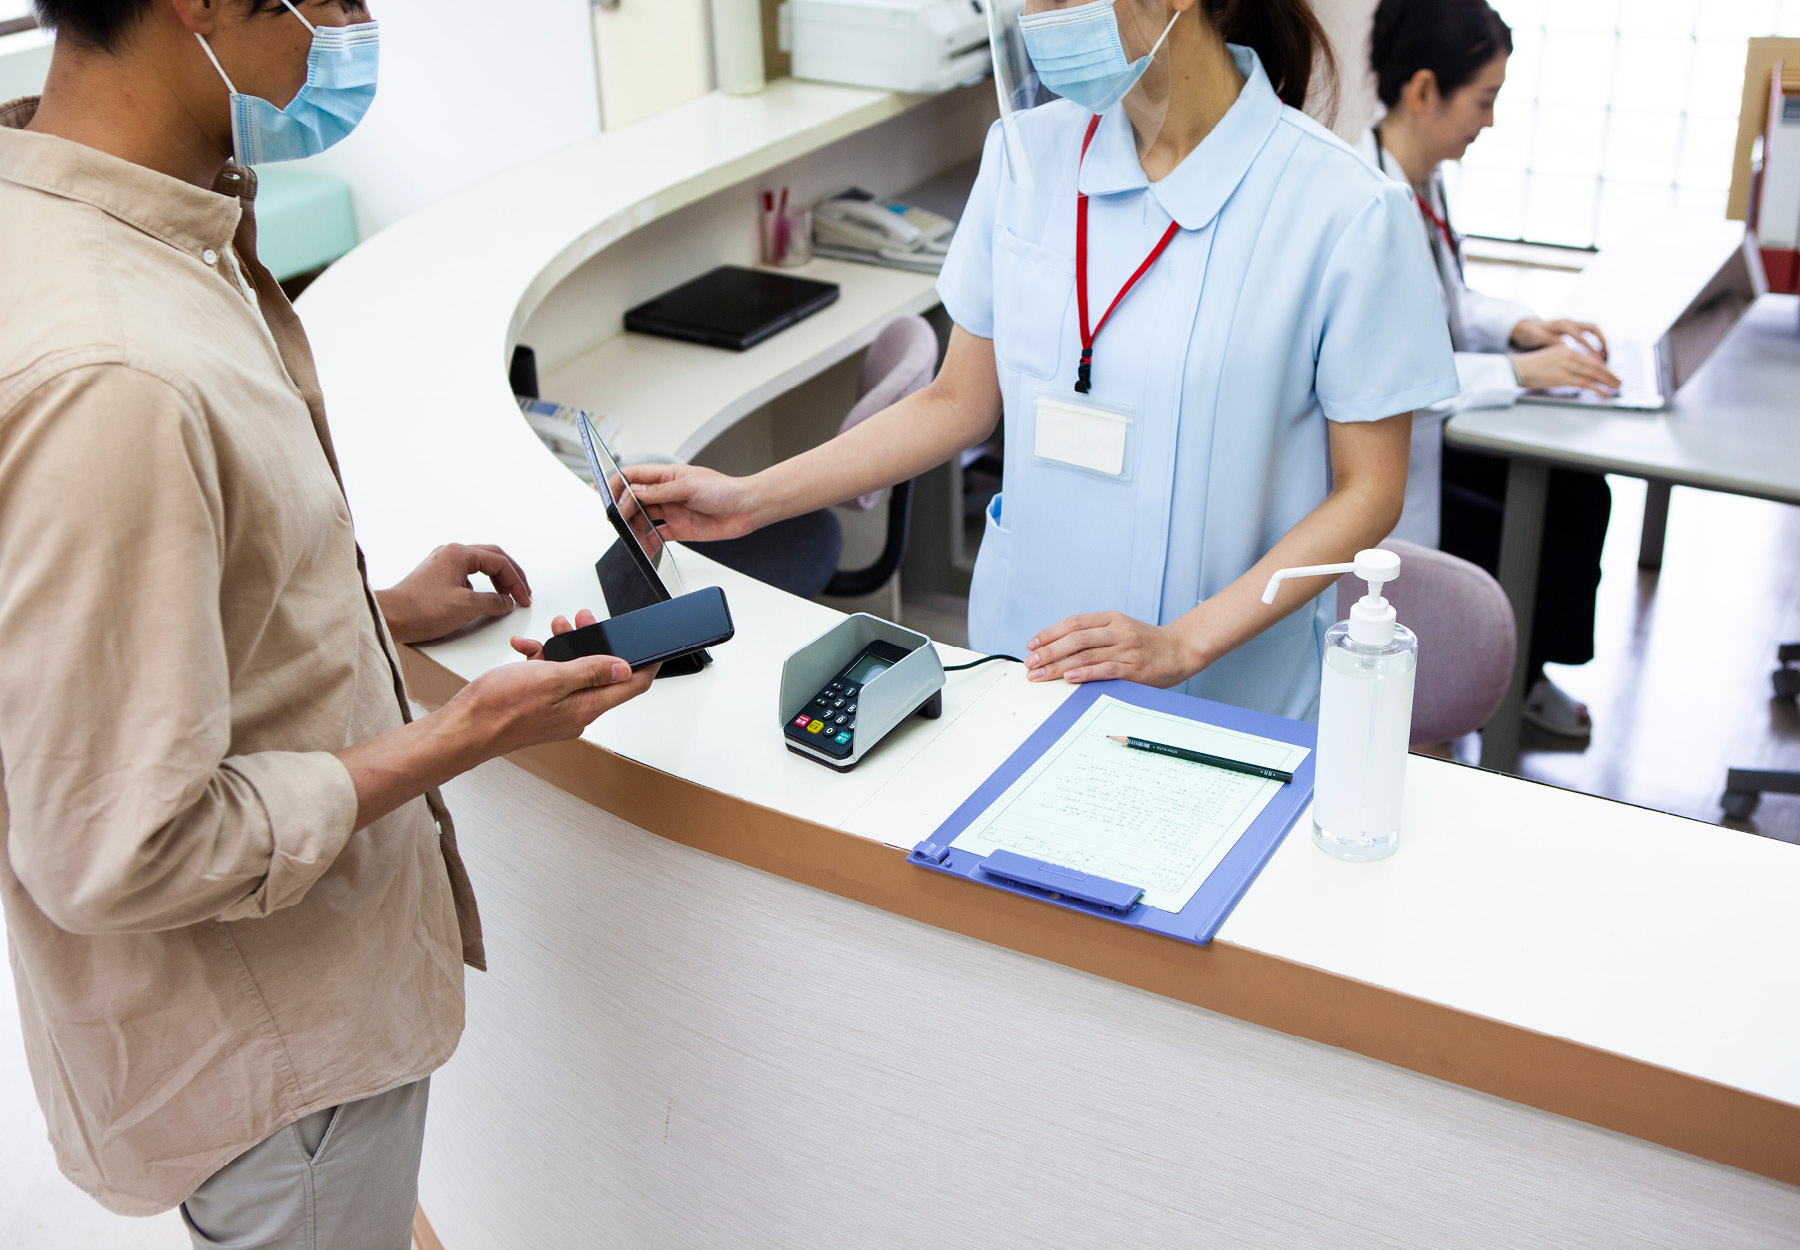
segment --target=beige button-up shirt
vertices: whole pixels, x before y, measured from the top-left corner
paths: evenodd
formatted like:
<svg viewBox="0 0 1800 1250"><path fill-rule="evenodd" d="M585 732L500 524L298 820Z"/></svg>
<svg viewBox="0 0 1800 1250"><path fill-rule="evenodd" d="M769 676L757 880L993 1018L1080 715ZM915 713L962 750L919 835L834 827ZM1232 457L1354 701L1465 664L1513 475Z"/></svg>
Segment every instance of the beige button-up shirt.
<svg viewBox="0 0 1800 1250"><path fill-rule="evenodd" d="M401 725L407 715L397 661L363 572L300 322L254 251L254 175L229 165L213 193L60 138L23 131L36 100L0 105L0 849L0 888L30 1068L61 1166L73 1181L116 1212L142 1215L174 1207L221 1165L298 1117L423 1078L449 1058L463 1026L462 961L481 965L478 923L448 821L434 794L357 830L353 782L331 752Z"/></svg>

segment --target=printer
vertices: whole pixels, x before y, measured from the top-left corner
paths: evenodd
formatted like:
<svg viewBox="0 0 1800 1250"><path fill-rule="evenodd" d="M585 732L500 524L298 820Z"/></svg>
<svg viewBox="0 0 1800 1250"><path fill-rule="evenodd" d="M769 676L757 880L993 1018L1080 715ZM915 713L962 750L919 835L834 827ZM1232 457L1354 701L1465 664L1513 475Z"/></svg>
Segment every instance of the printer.
<svg viewBox="0 0 1800 1250"><path fill-rule="evenodd" d="M785 0L779 12L780 47L792 55L792 75L796 78L914 93L940 92L979 79L991 69L985 0Z"/></svg>

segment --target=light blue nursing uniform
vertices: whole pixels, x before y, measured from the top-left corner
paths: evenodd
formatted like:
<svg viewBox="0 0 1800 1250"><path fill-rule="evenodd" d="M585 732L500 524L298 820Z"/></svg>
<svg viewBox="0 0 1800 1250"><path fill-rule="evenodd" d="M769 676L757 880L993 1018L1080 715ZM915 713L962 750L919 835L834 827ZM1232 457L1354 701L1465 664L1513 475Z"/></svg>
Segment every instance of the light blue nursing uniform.
<svg viewBox="0 0 1800 1250"><path fill-rule="evenodd" d="M965 331L993 341L1003 396L1006 444L1003 494L990 506L970 592L969 629L973 648L1021 656L1032 635L1076 613L1116 610L1159 625L1174 621L1242 575L1326 497L1330 483L1327 421L1377 421L1455 396L1458 383L1432 263L1407 194L1320 125L1281 103L1253 51L1230 47L1247 85L1224 118L1165 180L1148 182L1122 105L1104 114L1078 178L1089 199L1089 299L1095 321L1173 221L1182 227L1165 253L1113 313L1094 345L1092 400L1132 410L1124 474L1111 477L1035 455L1036 400L1042 392L1073 400L1080 344L1074 282L1077 165L1090 114L1059 100L1017 117L1036 187L1028 192L1009 176L1000 126L990 131L980 173L938 283L943 306ZM1330 591L1184 684L1189 694L1305 719L1316 718L1322 638L1336 614Z"/></svg>

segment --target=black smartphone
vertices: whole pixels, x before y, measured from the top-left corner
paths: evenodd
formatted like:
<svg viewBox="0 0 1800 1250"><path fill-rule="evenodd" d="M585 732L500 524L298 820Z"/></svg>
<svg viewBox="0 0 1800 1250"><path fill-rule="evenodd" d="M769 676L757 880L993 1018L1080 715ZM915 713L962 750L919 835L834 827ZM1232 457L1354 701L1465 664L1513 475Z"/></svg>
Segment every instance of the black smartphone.
<svg viewBox="0 0 1800 1250"><path fill-rule="evenodd" d="M730 640L735 632L725 595L719 587L708 587L555 636L544 642L544 658L561 662L592 655L613 655L629 664L633 670L660 663Z"/></svg>

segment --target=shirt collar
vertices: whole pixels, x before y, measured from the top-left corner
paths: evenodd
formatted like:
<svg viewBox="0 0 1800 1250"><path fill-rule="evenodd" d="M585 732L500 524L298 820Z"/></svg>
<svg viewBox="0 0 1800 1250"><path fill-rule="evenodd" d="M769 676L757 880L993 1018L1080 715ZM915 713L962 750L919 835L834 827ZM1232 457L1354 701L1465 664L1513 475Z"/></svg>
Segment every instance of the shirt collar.
<svg viewBox="0 0 1800 1250"><path fill-rule="evenodd" d="M1237 188L1276 127L1283 107L1254 51L1238 45L1226 45L1246 83L1235 102L1209 134L1166 178L1151 184L1138 159L1135 138L1122 103L1105 113L1081 170L1078 186L1082 194L1104 195L1149 189L1165 212L1185 230L1199 230L1214 219Z"/></svg>
<svg viewBox="0 0 1800 1250"><path fill-rule="evenodd" d="M245 208L253 201L257 189L255 172L228 161L210 192L165 174L69 140L24 130L36 112L39 97L25 97L0 105L0 179L92 206L196 258L209 251L222 254L230 248Z"/></svg>

